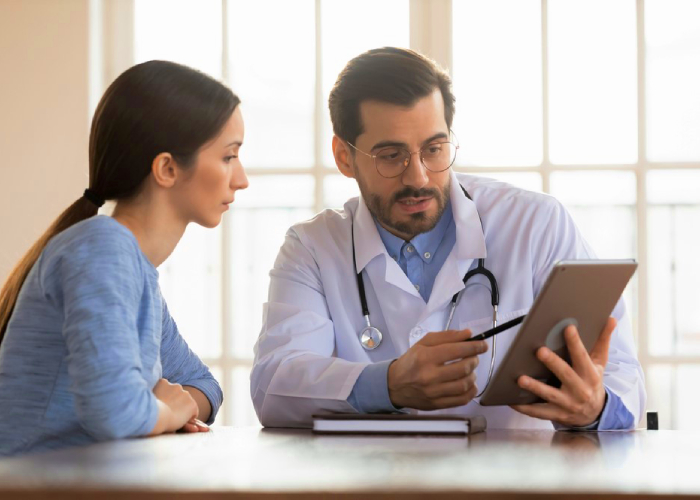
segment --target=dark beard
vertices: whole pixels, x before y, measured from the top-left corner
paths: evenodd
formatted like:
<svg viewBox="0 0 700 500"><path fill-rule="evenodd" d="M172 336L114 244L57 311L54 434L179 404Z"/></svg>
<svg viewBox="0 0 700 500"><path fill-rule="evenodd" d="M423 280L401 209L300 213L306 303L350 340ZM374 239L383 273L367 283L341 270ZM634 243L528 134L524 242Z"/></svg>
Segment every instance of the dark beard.
<svg viewBox="0 0 700 500"><path fill-rule="evenodd" d="M400 190L393 194L390 201L384 205L380 196L375 194L370 194L360 177L356 175L360 190L370 212L385 228L394 230L406 236L408 241L418 234L430 231L436 226L443 214L450 199L450 181L441 193L437 188L426 188L416 189L409 187ZM391 208L393 204L406 197L432 197L436 200L438 207L436 214L430 218L423 212L416 213L410 215L410 221L395 221L391 219Z"/></svg>

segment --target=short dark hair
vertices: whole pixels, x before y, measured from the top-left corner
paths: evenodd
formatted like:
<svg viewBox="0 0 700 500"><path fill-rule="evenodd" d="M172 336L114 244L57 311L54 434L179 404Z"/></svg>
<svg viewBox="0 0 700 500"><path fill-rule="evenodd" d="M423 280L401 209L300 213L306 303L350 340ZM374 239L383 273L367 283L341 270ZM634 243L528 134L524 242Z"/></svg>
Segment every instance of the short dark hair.
<svg viewBox="0 0 700 500"><path fill-rule="evenodd" d="M338 77L329 97L329 107L334 134L344 140L353 143L363 131L360 114L360 104L365 101L372 100L409 107L439 88L443 98L446 124L451 127L455 109L455 100L449 75L437 63L413 50L393 47L384 47L365 52L349 61Z"/></svg>

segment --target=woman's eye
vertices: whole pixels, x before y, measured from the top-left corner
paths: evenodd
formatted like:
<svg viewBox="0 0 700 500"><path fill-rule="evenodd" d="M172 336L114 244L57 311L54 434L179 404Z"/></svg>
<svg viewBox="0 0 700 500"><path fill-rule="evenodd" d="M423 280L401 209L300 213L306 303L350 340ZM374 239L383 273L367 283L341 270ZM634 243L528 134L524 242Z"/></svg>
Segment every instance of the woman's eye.
<svg viewBox="0 0 700 500"><path fill-rule="evenodd" d="M229 155L231 156L226 156L224 159L225 163L230 163L231 160L236 158L239 156L235 155Z"/></svg>

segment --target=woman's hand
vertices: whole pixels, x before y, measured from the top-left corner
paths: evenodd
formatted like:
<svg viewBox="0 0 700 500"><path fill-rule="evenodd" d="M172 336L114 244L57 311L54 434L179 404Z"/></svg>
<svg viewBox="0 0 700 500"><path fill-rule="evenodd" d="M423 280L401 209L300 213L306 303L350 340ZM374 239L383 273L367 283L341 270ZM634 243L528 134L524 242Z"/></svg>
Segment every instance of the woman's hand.
<svg viewBox="0 0 700 500"><path fill-rule="evenodd" d="M203 422L198 419L194 418L189 421L182 427L181 431L186 433L209 432L209 426Z"/></svg>
<svg viewBox="0 0 700 500"><path fill-rule="evenodd" d="M159 403L159 410L158 421L149 435L158 435L163 433L174 432L185 427L189 423L198 417L198 405L192 396L179 384L173 384L165 379L160 379L154 387L153 392Z"/></svg>

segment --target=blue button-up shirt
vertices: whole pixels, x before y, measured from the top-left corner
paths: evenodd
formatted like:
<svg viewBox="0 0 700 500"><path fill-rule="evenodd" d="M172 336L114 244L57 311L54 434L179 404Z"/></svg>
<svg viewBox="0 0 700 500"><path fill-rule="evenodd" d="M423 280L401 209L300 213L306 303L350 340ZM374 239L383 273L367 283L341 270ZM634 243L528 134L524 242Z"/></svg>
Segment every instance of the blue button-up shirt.
<svg viewBox="0 0 700 500"><path fill-rule="evenodd" d="M430 231L417 235L410 241L405 241L386 230L375 220L379 234L389 254L399 265L424 300L428 302L436 277L455 243L456 239L456 228L454 222L451 205L449 203L437 225Z"/></svg>

